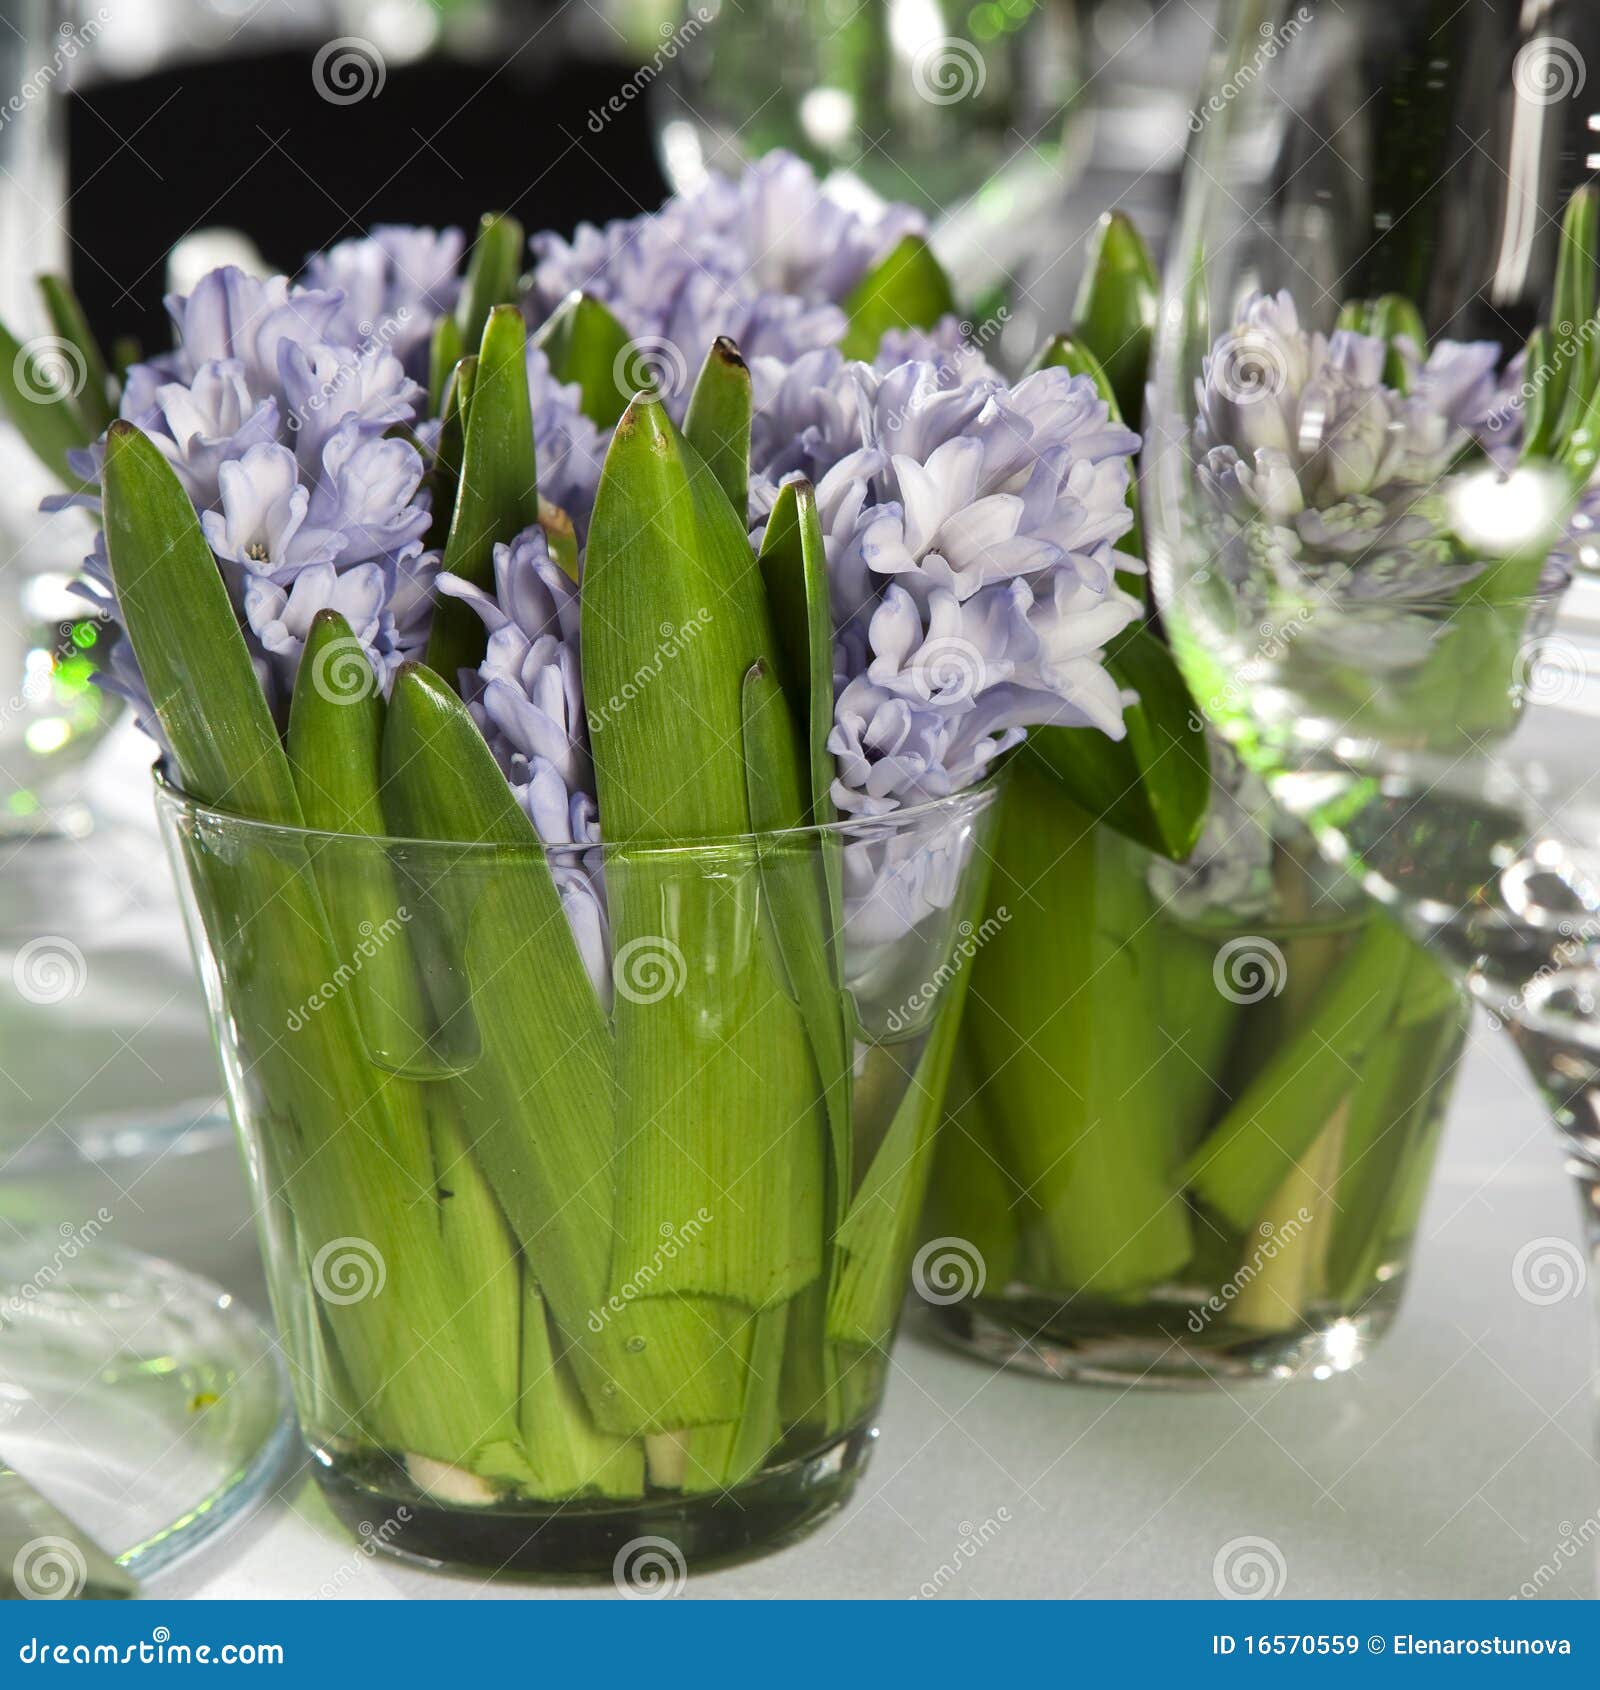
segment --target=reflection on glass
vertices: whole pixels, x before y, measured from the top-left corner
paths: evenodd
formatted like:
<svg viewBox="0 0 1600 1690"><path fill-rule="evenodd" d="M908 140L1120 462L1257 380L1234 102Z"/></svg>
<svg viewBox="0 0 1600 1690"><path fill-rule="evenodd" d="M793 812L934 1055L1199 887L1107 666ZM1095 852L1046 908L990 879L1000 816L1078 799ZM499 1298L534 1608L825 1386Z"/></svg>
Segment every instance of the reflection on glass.
<svg viewBox="0 0 1600 1690"><path fill-rule="evenodd" d="M1161 329L1149 484L1153 574L1179 654L1203 708L1332 857L1461 970L1514 1035L1550 1100L1587 1195L1600 1179L1600 1135L1595 1126L1600 931L1600 604L1593 481L1600 431L1596 157L1586 66L1600 64L1600 19L1591 8L1484 3L1441 18L1422 0L1315 7L1236 0L1228 55L1216 67L1186 192Z"/></svg>

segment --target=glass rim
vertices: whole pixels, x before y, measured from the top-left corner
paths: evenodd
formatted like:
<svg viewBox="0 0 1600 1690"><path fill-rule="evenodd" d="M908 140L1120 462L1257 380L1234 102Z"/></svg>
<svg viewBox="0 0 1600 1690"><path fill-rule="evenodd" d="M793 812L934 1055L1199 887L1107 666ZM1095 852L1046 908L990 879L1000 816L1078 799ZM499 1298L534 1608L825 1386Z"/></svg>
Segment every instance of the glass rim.
<svg viewBox="0 0 1600 1690"><path fill-rule="evenodd" d="M324 846L400 847L449 851L458 856L473 852L497 860L533 852L556 862L580 862L598 852L608 857L690 857L749 852L758 848L815 848L828 838L844 843L881 843L957 817L981 815L997 799L1005 781L1011 754L1004 754L976 783L952 794L871 817L844 817L829 823L736 834L704 835L668 840L548 844L535 838L522 845L492 840L452 840L396 834L361 834L268 821L196 799L168 777L159 761L151 768L157 811L200 820L228 831L304 845L320 840Z"/></svg>

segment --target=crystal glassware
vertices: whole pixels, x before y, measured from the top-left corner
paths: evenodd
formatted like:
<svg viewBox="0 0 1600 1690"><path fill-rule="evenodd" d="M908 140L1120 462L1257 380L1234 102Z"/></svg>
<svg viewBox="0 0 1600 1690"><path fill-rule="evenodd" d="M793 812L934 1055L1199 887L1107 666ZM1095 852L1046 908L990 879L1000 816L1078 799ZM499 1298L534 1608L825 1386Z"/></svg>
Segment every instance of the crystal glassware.
<svg viewBox="0 0 1600 1690"><path fill-rule="evenodd" d="M1600 168L1600 13L1580 3L1532 7L1496 0L1454 10L1415 0L1234 0L1227 42L1200 107L1159 334L1145 485L1152 571L1162 612L1197 699L1323 850L1457 970L1511 1032L1547 1096L1584 1197L1591 1254L1600 1229L1600 1138L1595 1111L1600 1031L1600 768L1592 727L1600 699L1600 600L1587 480L1595 255L1562 229L1584 214L1572 198ZM1515 1264L1529 1301L1551 1301L1550 1273L1576 1294L1588 1261L1564 1241L1542 1240Z"/></svg>
<svg viewBox="0 0 1600 1690"><path fill-rule="evenodd" d="M877 821L676 846L530 849L328 835L241 820L162 789L157 805L182 882L235 1115L251 1171L272 1298L315 1471L337 1513L374 1542L412 1556L532 1571L626 1575L642 1545L685 1565L776 1545L838 1506L854 1487L872 1440L959 1014L949 959L978 888L993 785ZM833 885L845 914L833 976L847 994L851 1042L829 1063L810 1052L795 998L817 1002L791 946L797 899L813 904ZM539 897L583 886L620 926L651 916L591 987L576 956L541 925ZM746 1060L761 1029L763 1070Z"/></svg>
<svg viewBox="0 0 1600 1690"><path fill-rule="evenodd" d="M984 1356L1055 1378L1165 1385L1257 1375L1325 1377L1353 1366L1394 1318L1466 1027L1465 994L1425 952L1319 858L1299 830L1274 817L1260 786L1235 768L1217 785L1205 834L1189 863L1172 864L1088 817L1024 757L1012 775L1002 809L987 914L972 943L974 977L931 1183L917 1287L942 1335Z"/></svg>

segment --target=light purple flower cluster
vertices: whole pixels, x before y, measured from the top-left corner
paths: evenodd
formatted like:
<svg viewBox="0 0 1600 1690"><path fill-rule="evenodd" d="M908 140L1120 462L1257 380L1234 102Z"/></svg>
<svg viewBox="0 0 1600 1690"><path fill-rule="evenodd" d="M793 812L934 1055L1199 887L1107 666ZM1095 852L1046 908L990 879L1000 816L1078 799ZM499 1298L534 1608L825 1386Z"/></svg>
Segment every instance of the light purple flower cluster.
<svg viewBox="0 0 1600 1690"><path fill-rule="evenodd" d="M326 606L342 612L381 678L419 650L426 635L438 558L422 546L430 519L420 453L389 430L415 420L424 395L386 344L351 344L338 338L345 299L338 291L294 286L283 276L261 281L231 267L210 273L189 296L167 301L176 334L173 350L129 370L120 410L158 445L191 498L236 604L270 700L282 709L314 614ZM114 618L116 609L102 537L85 569L85 588ZM109 684L129 694L149 721L148 701L124 640ZM86 479L98 474L98 448L76 466Z"/></svg>
<svg viewBox="0 0 1600 1690"><path fill-rule="evenodd" d="M534 236L531 308L536 320L550 313L573 291L584 291L608 306L639 347L662 367L665 402L680 421L700 362L719 335L734 339L752 372L759 404L765 387L805 353L837 345L847 325L839 304L872 265L908 233L922 231L922 219L909 207L889 206L875 219L853 211L831 197L804 162L781 150L767 155L733 179L714 174L698 192L670 199L658 212L601 226L581 224L570 241L552 233Z"/></svg>
<svg viewBox="0 0 1600 1690"><path fill-rule="evenodd" d="M1223 560L1246 572L1260 568L1355 599L1420 598L1452 590L1469 570L1443 530L1436 494L1442 480L1485 430L1500 401L1500 347L1494 342L1440 342L1427 354L1404 343L1397 348L1408 367L1405 392L1384 382L1389 347L1378 339L1344 329L1327 335L1302 329L1290 294L1249 298L1230 331L1218 339L1196 385L1202 481L1221 508L1246 522L1219 541Z"/></svg>
<svg viewBox="0 0 1600 1690"><path fill-rule="evenodd" d="M420 382L428 380L429 342L438 319L454 309L461 288L460 267L465 243L461 231L388 225L375 227L369 237L348 239L308 259L302 279L308 287L339 293L342 302L333 320L331 338L344 345L383 345L400 360L408 375Z"/></svg>
<svg viewBox="0 0 1600 1690"><path fill-rule="evenodd" d="M494 592L490 594L446 573L439 578L440 591L466 603L481 617L488 634L487 653L477 672L462 676L468 707L543 844L553 848L554 877L588 971L603 1002L609 998L608 935L598 855L579 848L598 846L600 834L581 683L578 588L550 556L543 530L535 527L494 551Z"/></svg>

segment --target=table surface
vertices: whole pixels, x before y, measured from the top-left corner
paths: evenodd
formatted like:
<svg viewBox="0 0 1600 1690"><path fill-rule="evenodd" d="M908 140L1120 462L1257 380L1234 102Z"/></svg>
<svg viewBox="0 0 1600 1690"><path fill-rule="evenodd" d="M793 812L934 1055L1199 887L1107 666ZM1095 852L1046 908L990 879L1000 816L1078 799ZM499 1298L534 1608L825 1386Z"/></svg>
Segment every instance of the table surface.
<svg viewBox="0 0 1600 1690"><path fill-rule="evenodd" d="M1578 1207L1544 1111L1507 1039L1478 1026L1462 1069L1402 1313L1385 1341L1350 1373L1325 1382L1269 1383L1182 1392L1068 1386L995 1371L932 1342L913 1315L895 1352L880 1441L854 1500L800 1544L761 1560L688 1580L685 1596L736 1597L1213 1597L1218 1559L1258 1552L1283 1567L1281 1594L1295 1598L1592 1596L1600 1519L1586 1314L1581 1290L1538 1301L1518 1292L1518 1258L1563 1250L1579 1235ZM609 1582L589 1590L430 1572L361 1551L331 1516L304 1466L290 1463L257 1510L148 1581L150 1595L169 1597L611 1596ZM145 990L138 1047L148 1044L157 1009L168 1043L159 1066L169 1087L180 1055L195 1088L217 1083L189 995L155 972L146 951L117 952L130 933L177 947L179 926L154 839L133 834L120 857L150 869L118 880L128 912L100 930L78 1011L79 1057L56 1071L81 1118L92 1095L106 1100L112 1125L137 1097L139 1073L106 1058L106 1021L138 960ZM107 1163L119 1242L173 1257L263 1309L266 1304L240 1162L221 1133L206 1148ZM94 1213L96 1198L77 1192L58 1213ZM149 805L142 772L129 813ZM92 850L103 857L119 837L108 832ZM186 967L175 951L165 966L174 977ZM21 1054L8 1040L9 1078Z"/></svg>
<svg viewBox="0 0 1600 1690"><path fill-rule="evenodd" d="M1282 1558L1286 1598L1593 1596L1593 1544L1600 1526L1583 1296L1537 1304L1519 1295L1512 1262L1534 1240L1576 1238L1577 1209L1551 1130L1508 1042L1479 1026L1462 1072L1403 1313L1384 1343L1350 1374L1330 1380L1178 1392L1067 1386L995 1372L918 1335L914 1316L897 1348L880 1443L854 1500L801 1544L754 1563L689 1579L686 1597L1212 1597L1218 1555L1239 1539L1265 1539ZM613 1594L428 1572L354 1550L303 1468L294 1468L251 1518L150 1582L150 1594L169 1597L527 1597ZM228 1148L169 1164L161 1206L209 1207L213 1242L189 1252L196 1265L254 1298L260 1287L241 1185Z"/></svg>

